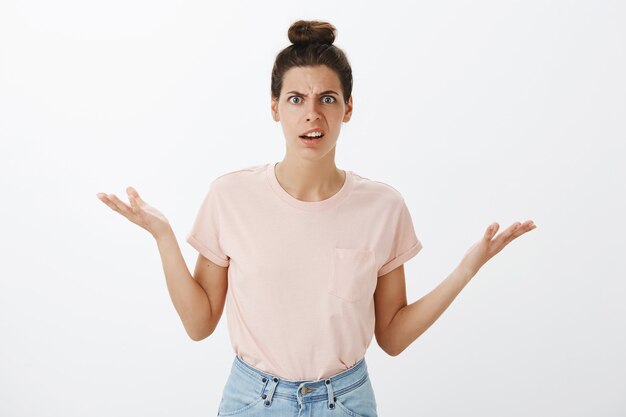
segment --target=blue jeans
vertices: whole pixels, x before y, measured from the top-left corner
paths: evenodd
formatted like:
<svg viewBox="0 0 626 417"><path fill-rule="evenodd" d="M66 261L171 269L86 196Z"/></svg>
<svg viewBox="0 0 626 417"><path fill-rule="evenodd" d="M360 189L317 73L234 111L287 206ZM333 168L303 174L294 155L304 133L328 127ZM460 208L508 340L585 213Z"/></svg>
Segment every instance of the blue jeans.
<svg viewBox="0 0 626 417"><path fill-rule="evenodd" d="M217 416L255 417L259 416L290 417L377 417L377 406L364 357L352 367L325 379L314 381L296 381L286 380L255 368L235 355L230 374L224 388Z"/></svg>

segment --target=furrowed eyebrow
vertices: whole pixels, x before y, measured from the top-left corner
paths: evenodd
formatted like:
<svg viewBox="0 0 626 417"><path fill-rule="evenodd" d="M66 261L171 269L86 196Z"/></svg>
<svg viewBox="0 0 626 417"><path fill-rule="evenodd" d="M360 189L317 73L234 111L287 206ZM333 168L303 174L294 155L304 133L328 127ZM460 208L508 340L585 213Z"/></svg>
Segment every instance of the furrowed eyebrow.
<svg viewBox="0 0 626 417"><path fill-rule="evenodd" d="M317 94L319 95L334 94L338 96L339 94L336 92L332 90L327 90ZM294 94L302 96L305 96L305 94L300 93L296 91L291 91L286 93L287 94Z"/></svg>

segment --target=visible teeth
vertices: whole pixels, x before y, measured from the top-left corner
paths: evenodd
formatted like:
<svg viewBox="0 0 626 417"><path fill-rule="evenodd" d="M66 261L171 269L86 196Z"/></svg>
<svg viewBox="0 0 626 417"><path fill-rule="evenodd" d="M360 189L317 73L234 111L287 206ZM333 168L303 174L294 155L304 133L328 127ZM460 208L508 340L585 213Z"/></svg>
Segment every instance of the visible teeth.
<svg viewBox="0 0 626 417"><path fill-rule="evenodd" d="M318 137L322 136L322 133L320 132L315 132L311 133L303 136L310 137Z"/></svg>

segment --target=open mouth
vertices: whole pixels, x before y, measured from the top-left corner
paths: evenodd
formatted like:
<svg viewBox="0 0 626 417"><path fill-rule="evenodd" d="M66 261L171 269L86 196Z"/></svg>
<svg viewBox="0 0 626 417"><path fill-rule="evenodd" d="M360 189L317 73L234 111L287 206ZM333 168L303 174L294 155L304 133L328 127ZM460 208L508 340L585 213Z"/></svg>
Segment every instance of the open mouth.
<svg viewBox="0 0 626 417"><path fill-rule="evenodd" d="M298 136L302 139L307 140L313 140L320 139L325 136L324 135L324 134L319 135L321 136L315 136L311 137L304 135Z"/></svg>

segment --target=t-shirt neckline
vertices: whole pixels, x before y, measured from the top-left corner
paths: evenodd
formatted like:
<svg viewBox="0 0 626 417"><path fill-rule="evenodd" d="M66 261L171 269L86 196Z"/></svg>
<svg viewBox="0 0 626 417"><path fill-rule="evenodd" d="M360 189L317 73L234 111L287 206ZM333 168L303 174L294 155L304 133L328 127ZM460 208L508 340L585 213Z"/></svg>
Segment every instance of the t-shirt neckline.
<svg viewBox="0 0 626 417"><path fill-rule="evenodd" d="M293 207L304 210L312 211L316 211L328 209L335 207L349 194L352 188L353 182L352 172L348 170L344 170L346 174L344 182L339 191L327 199L319 201L311 202L299 200L291 195L285 190L282 187L278 181L275 174L275 167L279 162L273 162L266 165L266 175L271 187L279 198Z"/></svg>

